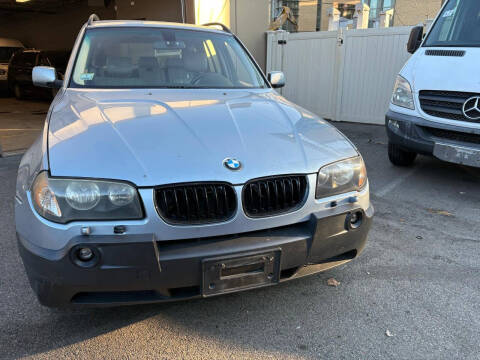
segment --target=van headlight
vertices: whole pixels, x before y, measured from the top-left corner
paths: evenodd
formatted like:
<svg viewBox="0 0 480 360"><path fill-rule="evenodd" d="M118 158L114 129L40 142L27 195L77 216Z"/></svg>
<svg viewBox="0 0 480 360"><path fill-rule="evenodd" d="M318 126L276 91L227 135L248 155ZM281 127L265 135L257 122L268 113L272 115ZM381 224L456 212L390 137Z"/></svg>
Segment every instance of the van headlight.
<svg viewBox="0 0 480 360"><path fill-rule="evenodd" d="M361 156L336 162L332 164L325 166L318 172L316 192L316 199L354 191L359 191L364 188L367 182L367 171L363 160Z"/></svg>
<svg viewBox="0 0 480 360"><path fill-rule="evenodd" d="M412 90L410 84L406 79L399 75L398 74L395 84L392 97L391 102L395 105L413 110L415 110L414 100Z"/></svg>
<svg viewBox="0 0 480 360"><path fill-rule="evenodd" d="M38 174L31 189L33 205L39 215L51 221L59 223L65 223L82 220L130 220L143 218L143 210L137 190L131 185L127 183L98 180L51 178L45 171Z"/></svg>

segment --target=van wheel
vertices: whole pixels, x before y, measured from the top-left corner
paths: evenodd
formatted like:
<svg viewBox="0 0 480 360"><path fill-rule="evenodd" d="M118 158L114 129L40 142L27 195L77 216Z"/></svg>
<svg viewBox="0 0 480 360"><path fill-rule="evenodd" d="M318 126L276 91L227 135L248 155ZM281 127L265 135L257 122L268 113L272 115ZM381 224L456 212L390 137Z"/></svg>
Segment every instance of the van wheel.
<svg viewBox="0 0 480 360"><path fill-rule="evenodd" d="M14 93L15 97L19 100L21 100L24 96L23 92L19 84L15 84L14 87Z"/></svg>
<svg viewBox="0 0 480 360"><path fill-rule="evenodd" d="M413 164L417 156L417 153L402 150L398 145L389 142L388 145L388 155L391 162L392 163L397 166L409 166Z"/></svg>

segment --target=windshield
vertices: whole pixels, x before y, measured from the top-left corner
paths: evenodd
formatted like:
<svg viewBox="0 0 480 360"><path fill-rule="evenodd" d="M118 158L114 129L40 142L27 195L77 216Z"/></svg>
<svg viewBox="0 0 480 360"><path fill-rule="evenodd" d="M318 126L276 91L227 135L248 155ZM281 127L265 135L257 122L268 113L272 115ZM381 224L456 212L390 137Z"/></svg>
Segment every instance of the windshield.
<svg viewBox="0 0 480 360"><path fill-rule="evenodd" d="M20 47L0 47L0 63L8 63L10 59L14 52L21 49Z"/></svg>
<svg viewBox="0 0 480 360"><path fill-rule="evenodd" d="M106 28L87 30L76 59L70 86L86 88L262 88L267 86L262 76L246 53L233 36L211 32L160 28Z"/></svg>
<svg viewBox="0 0 480 360"><path fill-rule="evenodd" d="M427 47L476 47L480 46L480 0L450 0L443 10L424 44Z"/></svg>

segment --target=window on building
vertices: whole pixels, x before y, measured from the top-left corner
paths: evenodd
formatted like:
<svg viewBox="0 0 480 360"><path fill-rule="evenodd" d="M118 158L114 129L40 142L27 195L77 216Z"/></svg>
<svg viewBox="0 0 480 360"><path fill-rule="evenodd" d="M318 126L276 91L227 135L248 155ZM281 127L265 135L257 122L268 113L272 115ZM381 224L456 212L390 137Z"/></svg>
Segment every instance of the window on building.
<svg viewBox="0 0 480 360"><path fill-rule="evenodd" d="M397 0L364 0L364 4L365 3L370 7L369 22L369 27L375 27L381 12L389 10L394 8L395 6L395 1Z"/></svg>
<svg viewBox="0 0 480 360"><path fill-rule="evenodd" d="M321 22L322 0L272 0L272 19L274 19L281 14L283 6L287 6L291 11L298 25L296 26L287 20L282 28L290 32L303 31L320 31Z"/></svg>
<svg viewBox="0 0 480 360"><path fill-rule="evenodd" d="M376 27L381 12L395 8L396 0L345 0L341 1L329 0L272 0L272 20L281 14L283 5L289 7L298 24L297 27L287 20L281 29L291 32L300 31L323 31L328 30L328 10L333 7L340 12L339 27L348 28L353 24L353 20L355 13L355 4L364 3L370 7L369 22L369 27Z"/></svg>

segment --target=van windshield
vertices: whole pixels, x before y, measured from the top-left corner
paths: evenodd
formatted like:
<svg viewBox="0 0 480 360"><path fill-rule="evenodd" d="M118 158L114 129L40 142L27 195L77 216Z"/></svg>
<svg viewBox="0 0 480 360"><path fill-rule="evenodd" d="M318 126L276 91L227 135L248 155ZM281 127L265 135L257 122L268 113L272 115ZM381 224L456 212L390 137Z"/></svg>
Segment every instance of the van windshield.
<svg viewBox="0 0 480 360"><path fill-rule="evenodd" d="M109 28L91 29L86 32L77 56L70 85L77 88L261 88L268 87L261 74L236 39L231 35L212 32L165 28L131 27L127 28Z"/></svg>
<svg viewBox="0 0 480 360"><path fill-rule="evenodd" d="M449 0L448 4L444 7L441 13L424 44L427 47L476 47L480 46L480 0Z"/></svg>
<svg viewBox="0 0 480 360"><path fill-rule="evenodd" d="M20 47L1 47L0 45L0 63L8 63L10 59L14 52L21 49Z"/></svg>

